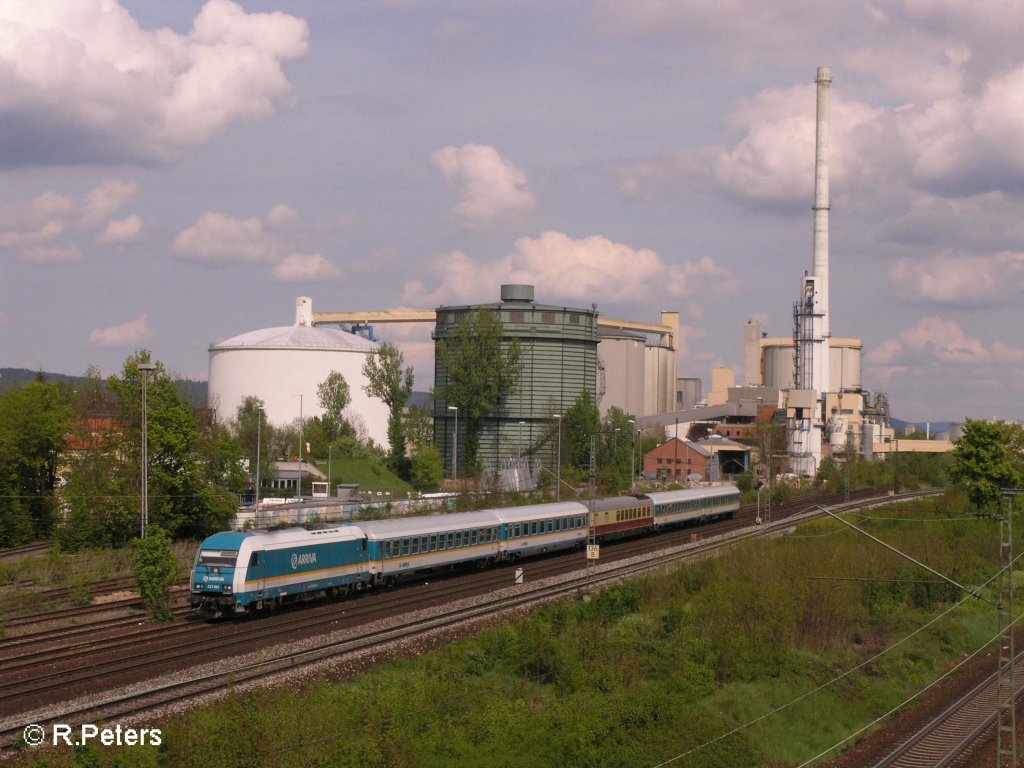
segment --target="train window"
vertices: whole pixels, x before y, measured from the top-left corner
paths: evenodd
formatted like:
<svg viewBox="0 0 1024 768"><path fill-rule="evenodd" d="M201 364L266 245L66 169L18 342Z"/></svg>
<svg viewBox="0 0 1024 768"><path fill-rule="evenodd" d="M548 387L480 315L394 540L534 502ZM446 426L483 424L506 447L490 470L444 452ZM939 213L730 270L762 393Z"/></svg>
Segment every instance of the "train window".
<svg viewBox="0 0 1024 768"><path fill-rule="evenodd" d="M238 550L200 550L199 564L206 566L234 566L238 555Z"/></svg>
<svg viewBox="0 0 1024 768"><path fill-rule="evenodd" d="M548 532L552 532L553 530L553 522L552 520L548 520L547 522L546 520L546 531Z"/></svg>
<svg viewBox="0 0 1024 768"><path fill-rule="evenodd" d="M452 549L454 546L455 537L453 532L449 532L446 536L446 549Z"/></svg>
<svg viewBox="0 0 1024 768"><path fill-rule="evenodd" d="M411 538L410 553L411 555L415 555L419 553L419 547L420 541L418 537Z"/></svg>
<svg viewBox="0 0 1024 768"><path fill-rule="evenodd" d="M401 540L401 556L405 556L409 554L410 544L409 539L405 538Z"/></svg>
<svg viewBox="0 0 1024 768"><path fill-rule="evenodd" d="M531 525L530 531L532 535L536 535L538 532L538 522L534 521Z"/></svg>
<svg viewBox="0 0 1024 768"><path fill-rule="evenodd" d="M431 535L430 540L430 551L437 551L438 547L438 539L437 535Z"/></svg>
<svg viewBox="0 0 1024 768"><path fill-rule="evenodd" d="M259 564L259 552L253 551L251 555L249 562L249 567L258 566Z"/></svg>
<svg viewBox="0 0 1024 768"><path fill-rule="evenodd" d="M421 538L420 551L424 553L429 551L429 536L425 536Z"/></svg>
<svg viewBox="0 0 1024 768"><path fill-rule="evenodd" d="M462 531L455 532L455 547L461 547L463 543L463 535Z"/></svg>

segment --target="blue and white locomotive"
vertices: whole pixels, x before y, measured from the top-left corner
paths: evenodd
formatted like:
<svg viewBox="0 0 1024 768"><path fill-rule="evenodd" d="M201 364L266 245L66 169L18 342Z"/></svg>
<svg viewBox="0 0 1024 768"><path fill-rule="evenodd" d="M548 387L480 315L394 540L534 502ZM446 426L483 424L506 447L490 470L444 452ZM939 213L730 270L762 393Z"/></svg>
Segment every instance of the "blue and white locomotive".
<svg viewBox="0 0 1024 768"><path fill-rule="evenodd" d="M333 525L312 528L296 527L271 531L225 532L208 537L199 547L191 577L191 605L207 616L252 612L298 600L337 595L380 584L392 584L411 573L510 560L539 553L583 546L592 523L598 540L652 532L660 528L730 516L739 508L740 494L734 486L720 486L598 499L591 506L573 501Z"/></svg>

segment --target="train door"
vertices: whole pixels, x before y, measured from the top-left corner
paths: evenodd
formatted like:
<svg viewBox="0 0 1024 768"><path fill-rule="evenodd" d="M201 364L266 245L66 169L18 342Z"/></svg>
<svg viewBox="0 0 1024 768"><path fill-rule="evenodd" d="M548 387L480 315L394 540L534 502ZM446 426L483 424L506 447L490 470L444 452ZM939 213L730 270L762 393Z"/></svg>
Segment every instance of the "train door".
<svg viewBox="0 0 1024 768"><path fill-rule="evenodd" d="M256 608L261 609L268 598L265 592L266 588L267 552L256 550L250 554L246 577L246 592L253 592L256 602Z"/></svg>

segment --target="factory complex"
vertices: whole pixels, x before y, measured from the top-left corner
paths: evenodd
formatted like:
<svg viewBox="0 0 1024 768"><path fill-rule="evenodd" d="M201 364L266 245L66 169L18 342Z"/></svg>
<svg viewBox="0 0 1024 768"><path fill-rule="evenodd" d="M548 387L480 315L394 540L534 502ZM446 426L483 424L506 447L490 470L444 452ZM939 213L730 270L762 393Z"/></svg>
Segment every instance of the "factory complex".
<svg viewBox="0 0 1024 768"><path fill-rule="evenodd" d="M812 264L795 293L791 335L771 338L756 321L743 327L743 371L739 385L732 369L715 368L706 395L700 377L679 374L680 313L664 310L656 322L612 319L601 314L596 306L572 307L535 301L534 285L502 284L496 302L428 309L314 312L310 298L297 298L294 325L246 333L210 346L209 403L222 419L231 418L245 397L253 394L264 401L268 420L279 424L321 414L316 388L333 369L343 374L353 395L350 409L358 430L380 444L386 444L387 413L383 403L364 394L363 363L376 348L375 330L392 323L432 323L435 345L445 342L468 313L489 313L501 324L503 345L517 342L522 353L522 379L497 411L484 417L479 434L480 464L535 484L542 464L552 465L557 455L562 418L583 391L589 393L603 415L616 406L632 418L638 431L658 428L667 440L644 473L679 479L737 473L750 469L746 448L733 440L747 437L754 423L785 423L786 446L774 446L774 453L785 452L787 472L813 477L823 459L855 451L869 458L888 451L893 437L886 394L866 388L862 380L863 343L857 338L832 336L829 303L829 222L828 129L831 70L821 66L817 73L817 126ZM466 419L446 397L448 374L442 355L435 355L434 439L450 475L457 470L458 453L466 438ZM948 442L929 449L948 450Z"/></svg>

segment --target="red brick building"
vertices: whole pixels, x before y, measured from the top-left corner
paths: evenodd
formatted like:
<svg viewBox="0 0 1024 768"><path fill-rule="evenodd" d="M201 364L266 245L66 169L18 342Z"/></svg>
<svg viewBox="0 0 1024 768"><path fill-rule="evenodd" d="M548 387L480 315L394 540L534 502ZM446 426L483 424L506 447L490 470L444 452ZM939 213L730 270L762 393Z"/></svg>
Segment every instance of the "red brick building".
<svg viewBox="0 0 1024 768"><path fill-rule="evenodd" d="M673 438L645 454L643 461L643 475L674 480L685 481L690 474L699 474L704 480L708 478L712 455L710 451L690 442Z"/></svg>

